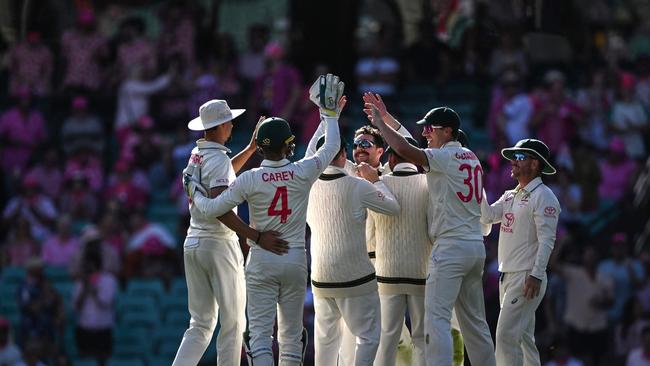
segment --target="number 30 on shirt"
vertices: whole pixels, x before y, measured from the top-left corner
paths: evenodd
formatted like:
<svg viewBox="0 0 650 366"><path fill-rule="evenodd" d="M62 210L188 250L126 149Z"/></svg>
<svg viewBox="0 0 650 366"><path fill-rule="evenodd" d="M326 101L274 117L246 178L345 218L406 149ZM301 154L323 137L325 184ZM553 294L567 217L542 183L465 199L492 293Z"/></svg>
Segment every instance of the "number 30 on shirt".
<svg viewBox="0 0 650 366"><path fill-rule="evenodd" d="M286 186L277 187L276 191L267 212L269 216L280 216L280 223L285 224L287 221L288 217L292 212L292 210L288 208L288 195ZM281 210L277 209L278 201L280 201Z"/></svg>
<svg viewBox="0 0 650 366"><path fill-rule="evenodd" d="M474 168L469 164L461 164L458 170L466 172L467 176L463 182L468 188L468 193L456 192L456 194L461 201L466 203L471 201L474 198L479 205L482 201L483 189L483 171L481 166L477 164Z"/></svg>

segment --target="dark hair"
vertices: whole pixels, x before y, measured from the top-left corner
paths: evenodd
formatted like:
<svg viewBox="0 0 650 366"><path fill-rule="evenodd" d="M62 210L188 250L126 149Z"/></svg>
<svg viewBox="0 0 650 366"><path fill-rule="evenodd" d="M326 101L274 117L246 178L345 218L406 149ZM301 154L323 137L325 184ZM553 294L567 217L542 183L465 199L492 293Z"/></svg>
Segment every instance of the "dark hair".
<svg viewBox="0 0 650 366"><path fill-rule="evenodd" d="M375 145L381 148L385 148L385 143L383 138L381 135L380 131L372 126L368 125L366 125L356 130L354 135L355 139L360 135L364 134L373 136Z"/></svg>

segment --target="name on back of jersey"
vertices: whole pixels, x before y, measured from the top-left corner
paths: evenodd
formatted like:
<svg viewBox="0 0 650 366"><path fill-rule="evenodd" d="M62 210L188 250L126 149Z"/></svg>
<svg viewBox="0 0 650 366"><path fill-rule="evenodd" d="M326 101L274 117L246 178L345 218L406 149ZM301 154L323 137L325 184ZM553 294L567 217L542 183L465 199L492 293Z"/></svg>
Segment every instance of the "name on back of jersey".
<svg viewBox="0 0 650 366"><path fill-rule="evenodd" d="M292 171L284 171L280 172L266 173L262 173L262 179L264 182L283 181L289 181L294 179L294 172Z"/></svg>

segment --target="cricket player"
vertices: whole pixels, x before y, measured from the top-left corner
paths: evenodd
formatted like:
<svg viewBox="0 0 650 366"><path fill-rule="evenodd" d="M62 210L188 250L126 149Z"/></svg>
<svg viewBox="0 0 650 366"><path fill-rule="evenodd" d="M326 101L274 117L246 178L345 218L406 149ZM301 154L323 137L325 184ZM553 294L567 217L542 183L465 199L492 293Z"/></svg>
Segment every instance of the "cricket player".
<svg viewBox="0 0 650 366"><path fill-rule="evenodd" d="M310 194L307 218L312 233L311 248L311 273L315 315L315 364L325 366L338 366L338 355L341 342L341 319L355 336L355 365L372 365L379 345L381 330L381 315L375 270L366 252L365 221L369 211L379 212L388 215L397 215L400 208L394 197L380 179L376 170L366 163L358 165L358 173L366 179L348 175L345 169L347 152L343 142L341 149L313 186Z"/></svg>
<svg viewBox="0 0 650 366"><path fill-rule="evenodd" d="M560 206L556 196L542 181L541 176L555 174L556 170L549 162L550 153L548 147L541 141L534 139L524 139L516 143L514 147L503 149L501 153L503 157L511 161L512 167L511 175L518 183L515 189L507 191L491 206L485 201L481 206L482 215L481 221L489 224L500 223L500 232L498 246L498 269L501 274L499 284L500 304L501 308L496 331L496 359L498 365L518 366L523 365L540 365L540 358L534 340L535 312L542 300L547 286L546 268L555 243Z"/></svg>
<svg viewBox="0 0 650 366"><path fill-rule="evenodd" d="M188 289L188 306L191 317L190 324L184 335L172 365L197 365L210 341L219 317L221 325L217 340L217 356L219 365L240 365L243 332L245 328L245 292L243 258L237 235L231 228L241 231L254 239L260 234L260 242L272 246L281 245L282 241L275 238L279 233L259 233L241 221L234 211L229 211L217 220L212 216L203 215L194 206L190 206L191 219L184 245L184 264ZM255 132L247 148L231 159L226 155L231 151L224 146L231 134L234 119L243 113L244 109L230 109L225 100L210 100L200 107L198 117L188 123L189 130L204 131L204 137L198 141L190 156L186 171L191 170L202 188L212 197L216 197L235 179L235 175L256 149Z"/></svg>
<svg viewBox="0 0 650 366"><path fill-rule="evenodd" d="M391 148L411 163L422 166L425 170L431 205L431 222L429 228L429 237L433 245L428 267L428 276L425 287L425 329L426 361L428 365L452 365L452 340L450 324L454 307L472 365L495 365L494 348L485 316L482 282L485 252L480 221L481 213L480 204L483 198L482 177L482 168L478 159L472 151L461 146L457 139L460 119L456 112L447 107L433 108L418 124L424 125L423 135L428 141L428 149L420 149L410 144L398 133L384 122L379 110L371 102L365 105L372 110L372 122L380 131Z"/></svg>
<svg viewBox="0 0 650 366"><path fill-rule="evenodd" d="M258 230L273 230L282 233L281 238L288 242L288 248L282 256L258 247L258 240L251 240L251 249L245 271L248 300L247 312L249 323L250 341L246 342L250 365L265 366L273 365L272 338L277 309L278 315L278 339L280 347L280 365L293 366L302 364L308 336L302 325L304 299L307 281L307 263L305 247L305 230L307 206L310 188L340 149L340 139L338 117L347 100L342 95L344 86L335 75L320 76L315 84L320 93L313 97L318 99L323 122L326 126L325 143L315 154L292 164L287 158L293 153L295 139L287 122L279 118L269 118L261 123L256 137L257 143L264 156L261 167L243 173L217 198L209 200L196 190L191 179L186 180L195 205L200 211L212 216L220 216L244 201L248 201L251 225Z"/></svg>

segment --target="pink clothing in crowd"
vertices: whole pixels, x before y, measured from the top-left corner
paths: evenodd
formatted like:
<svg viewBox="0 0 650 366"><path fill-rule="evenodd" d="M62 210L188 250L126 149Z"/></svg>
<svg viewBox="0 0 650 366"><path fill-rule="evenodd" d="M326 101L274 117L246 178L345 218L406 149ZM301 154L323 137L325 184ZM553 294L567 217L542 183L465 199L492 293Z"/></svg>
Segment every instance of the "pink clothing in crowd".
<svg viewBox="0 0 650 366"><path fill-rule="evenodd" d="M84 153L86 154L76 156L69 159L66 165L64 176L65 179L71 179L78 174L82 174L87 178L90 189L94 192L100 191L103 186L103 168L100 160L95 156Z"/></svg>
<svg viewBox="0 0 650 366"><path fill-rule="evenodd" d="M54 266L68 266L74 253L79 250L79 242L78 238L71 236L64 238L58 235L54 235L46 240L42 248L41 258L46 264Z"/></svg>
<svg viewBox="0 0 650 366"><path fill-rule="evenodd" d="M38 96L43 96L49 94L51 86L50 84L53 68L53 60L52 53L45 45L38 43L21 42L9 51L10 67L10 81L9 90L11 95L17 95L21 88L27 87L33 93Z"/></svg>
<svg viewBox="0 0 650 366"><path fill-rule="evenodd" d="M39 183L41 191L49 197L53 199L58 199L59 195L61 194L63 182L63 172L57 167L41 165L37 165L26 174Z"/></svg>
<svg viewBox="0 0 650 366"><path fill-rule="evenodd" d="M582 113L582 110L575 104L566 98L558 108L554 109L552 113L547 114L537 127L537 135L540 140L544 141L551 151L558 151L563 144L568 142L577 133L577 124L575 120L572 116ZM545 104L550 102L544 98L538 98L531 98L534 107L535 113L540 113L540 109L545 108Z"/></svg>
<svg viewBox="0 0 650 366"><path fill-rule="evenodd" d="M62 54L66 62L66 70L63 82L63 86L77 86L84 87L90 90L97 90L102 82L103 72L98 56L107 45L107 41L104 36L96 32L90 33L86 33L76 29L66 31L63 35L61 42Z"/></svg>
<svg viewBox="0 0 650 366"><path fill-rule="evenodd" d="M16 169L23 171L26 167L30 157L34 150L46 139L45 126L44 120L40 112L36 111L30 111L25 116L17 106L5 112L0 118L0 138L5 140L1 150L0 167L7 173L11 172Z"/></svg>
<svg viewBox="0 0 650 366"><path fill-rule="evenodd" d="M186 65L193 65L195 52L194 42L195 36L195 25L189 16L184 16L180 19L171 23L173 24L164 24L163 30L160 36L160 46L159 48L164 58L169 58L177 54L181 55Z"/></svg>
<svg viewBox="0 0 650 366"><path fill-rule="evenodd" d="M120 45L118 49L118 62L119 68L123 77L127 77L129 68L133 66L139 66L144 75L147 75L155 72L157 68L157 51L153 44L145 38L141 37Z"/></svg>
<svg viewBox="0 0 650 366"><path fill-rule="evenodd" d="M283 111L295 88L301 88L301 81L298 71L290 65L282 65L272 72L267 72L257 80L254 92L256 99L260 104L261 111L267 113L272 116L281 116L284 118L289 118L292 116L282 116Z"/></svg>
<svg viewBox="0 0 650 366"><path fill-rule="evenodd" d="M616 200L619 200L628 190L629 185L637 166L633 160L626 160L618 163L611 163L607 161L602 162L599 164L601 173L601 180L598 191L601 198Z"/></svg>
<svg viewBox="0 0 650 366"><path fill-rule="evenodd" d="M6 250L9 258L8 266L25 266L28 261L32 258L39 255L39 248L34 240L28 239L30 240L9 240L6 246Z"/></svg>
<svg viewBox="0 0 650 366"><path fill-rule="evenodd" d="M117 288L117 282L114 276L108 272L97 272L91 276L88 286L94 286L97 291L97 298L90 296L86 297L84 301L77 310L78 317L77 324L85 329L94 330L98 330L112 328L115 323L115 317L113 304ZM73 303L75 305L81 294L83 283L77 280L73 293Z"/></svg>

